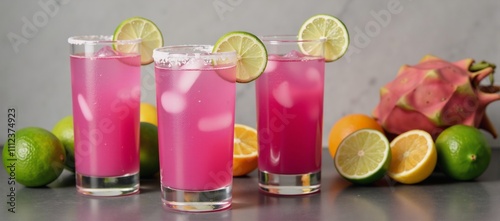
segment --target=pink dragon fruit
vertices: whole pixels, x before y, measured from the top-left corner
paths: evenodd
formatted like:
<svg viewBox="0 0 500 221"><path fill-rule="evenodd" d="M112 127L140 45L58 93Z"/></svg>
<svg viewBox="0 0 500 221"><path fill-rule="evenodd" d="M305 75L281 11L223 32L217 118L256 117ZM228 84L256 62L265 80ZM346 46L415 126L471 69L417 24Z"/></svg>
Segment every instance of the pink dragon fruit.
<svg viewBox="0 0 500 221"><path fill-rule="evenodd" d="M413 129L419 129L427 131L435 138L447 127L457 124L464 124L484 129L490 133L496 138L497 134L485 113L486 106L492 102L500 99L500 87L492 85L495 65L484 62L476 63L471 59L466 59L452 63L427 54L416 66L403 65L400 69L397 78L380 89L380 101L373 112L373 116L389 134L397 135ZM479 84L488 75L492 84L487 86Z"/></svg>

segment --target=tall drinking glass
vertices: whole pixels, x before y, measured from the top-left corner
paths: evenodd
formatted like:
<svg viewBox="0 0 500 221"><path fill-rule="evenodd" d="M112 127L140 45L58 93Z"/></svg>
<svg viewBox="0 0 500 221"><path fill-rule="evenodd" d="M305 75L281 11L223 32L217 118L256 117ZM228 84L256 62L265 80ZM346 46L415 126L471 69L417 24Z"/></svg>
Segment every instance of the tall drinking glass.
<svg viewBox="0 0 500 221"><path fill-rule="evenodd" d="M153 55L155 62L156 92L157 103L161 184L161 194L162 200L166 206L177 210L190 211L213 211L227 208L231 205L232 167L234 128L236 63L237 59L236 52L230 52L212 53L212 46L206 45L186 45L184 46L171 46L155 49Z"/></svg>
<svg viewBox="0 0 500 221"><path fill-rule="evenodd" d="M285 195L297 195L317 192L320 188L321 170L322 130L324 74L325 61L323 55L323 47L322 40L298 40L296 36L267 36L261 38L268 51L268 63L265 71L256 81L257 125L258 129L259 155L258 169L260 190L274 194ZM315 56L304 54L301 49L305 44L317 43L319 55Z"/></svg>
<svg viewBox="0 0 500 221"><path fill-rule="evenodd" d="M140 39L135 40L113 41L111 36L77 36L68 38L70 49L71 82L74 123L76 184L78 192L86 195L105 196L127 195L138 192L139 188L139 111L141 87L140 82L140 56L139 51ZM119 52L114 49L126 46L128 52Z"/></svg>

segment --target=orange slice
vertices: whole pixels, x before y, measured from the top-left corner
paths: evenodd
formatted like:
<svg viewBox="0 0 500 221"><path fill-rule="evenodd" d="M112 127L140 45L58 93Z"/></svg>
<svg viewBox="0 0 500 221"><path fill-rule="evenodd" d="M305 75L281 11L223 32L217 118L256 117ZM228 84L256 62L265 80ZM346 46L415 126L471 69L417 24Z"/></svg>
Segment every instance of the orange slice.
<svg viewBox="0 0 500 221"><path fill-rule="evenodd" d="M432 138L429 133L421 130L411 130L396 137L390 144L391 148L392 158L388 173L389 176L396 181L406 184L412 184L421 182L431 175L437 163L437 153L435 145Z"/></svg>
<svg viewBox="0 0 500 221"><path fill-rule="evenodd" d="M233 171L233 176L242 176L247 174L251 172L257 168L258 158L258 148L257 131L253 128L245 125L239 124L235 124L234 133Z"/></svg>

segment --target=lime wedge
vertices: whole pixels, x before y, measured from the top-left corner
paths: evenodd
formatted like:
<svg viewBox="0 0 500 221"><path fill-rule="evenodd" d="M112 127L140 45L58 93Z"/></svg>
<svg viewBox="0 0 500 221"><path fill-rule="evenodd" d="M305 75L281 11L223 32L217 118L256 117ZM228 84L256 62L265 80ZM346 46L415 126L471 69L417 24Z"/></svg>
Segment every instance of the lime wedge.
<svg viewBox="0 0 500 221"><path fill-rule="evenodd" d="M338 148L334 159L335 167L341 176L355 184L370 184L382 178L386 173L390 165L391 159L391 152L388 140L385 135L378 131L373 129L361 129L347 136L341 143Z"/></svg>
<svg viewBox="0 0 500 221"><path fill-rule="evenodd" d="M248 83L258 78L265 70L267 63L267 52L264 45L260 39L251 33L240 31L233 31L235 32L230 32L219 38L215 45L214 44L213 52L223 52L234 51L238 54L237 71L236 81L240 83Z"/></svg>
<svg viewBox="0 0 500 221"><path fill-rule="evenodd" d="M152 63L153 59L152 55L154 49L163 46L163 39L162 34L157 26L151 21L147 19L140 17L132 17L121 22L119 26L115 30L113 37L113 40L126 40L135 39L139 38L142 39L140 48L141 60L141 65L146 65ZM128 52L134 50L128 45L117 45L116 50L123 52Z"/></svg>
<svg viewBox="0 0 500 221"><path fill-rule="evenodd" d="M321 15L316 15L308 19L300 28L298 36L299 40L310 40L325 39L325 41L321 43L315 42L301 44L300 47L303 53L311 55L320 56L322 55L321 47L317 47L321 44L324 44L324 53L325 61L330 62L337 60L346 53L349 43L349 35L346 26L338 18L328 15L319 14Z"/></svg>

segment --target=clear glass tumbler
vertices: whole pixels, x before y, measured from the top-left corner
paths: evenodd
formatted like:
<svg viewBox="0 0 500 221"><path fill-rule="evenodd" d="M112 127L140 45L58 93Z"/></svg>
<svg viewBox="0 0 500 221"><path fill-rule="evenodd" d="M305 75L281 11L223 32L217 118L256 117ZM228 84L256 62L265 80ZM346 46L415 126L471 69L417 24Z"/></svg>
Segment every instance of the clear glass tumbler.
<svg viewBox="0 0 500 221"><path fill-rule="evenodd" d="M141 88L140 82L141 72L139 48L141 40L113 41L111 36L75 36L68 39L70 46L71 83L74 123L76 184L78 192L86 195L103 196L112 196L132 194L139 191L139 112ZM123 47L127 48L126 52L115 50Z"/></svg>
<svg viewBox="0 0 500 221"><path fill-rule="evenodd" d="M230 52L212 53L213 46L207 45L185 45L183 46L168 46L154 50L157 107L158 113L158 124L161 184L162 200L166 206L177 210L188 211L214 211L229 208L231 203L233 142L234 134L234 126L236 78L236 52Z"/></svg>
<svg viewBox="0 0 500 221"><path fill-rule="evenodd" d="M257 123L259 147L259 160L258 164L259 184L261 190L269 193L281 195L299 195L317 192L320 188L321 172L322 128L325 61L323 55L323 40L298 40L296 36L266 36L261 38L268 51L268 63L265 71L256 81ZM309 55L303 52L304 48L312 45L316 48L316 55Z"/></svg>

